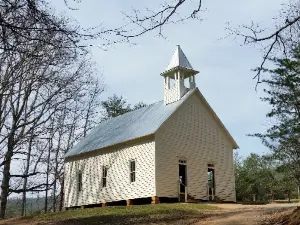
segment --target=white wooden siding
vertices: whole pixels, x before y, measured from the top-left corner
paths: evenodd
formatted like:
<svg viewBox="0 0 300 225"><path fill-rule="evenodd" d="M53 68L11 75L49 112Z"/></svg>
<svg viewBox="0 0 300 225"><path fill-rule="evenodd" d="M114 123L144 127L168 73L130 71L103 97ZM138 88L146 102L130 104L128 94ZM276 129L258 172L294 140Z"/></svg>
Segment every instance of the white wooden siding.
<svg viewBox="0 0 300 225"><path fill-rule="evenodd" d="M177 101L181 99L183 96L188 90L184 85L184 80L179 77L184 75L179 73L181 72L179 71L175 74L177 74L176 78L173 80L174 84L173 88L171 84L170 85L171 79L170 77L165 77L164 96L164 102L165 104L169 104Z"/></svg>
<svg viewBox="0 0 300 225"><path fill-rule="evenodd" d="M86 156L65 162L65 188L64 186L65 197L64 206L67 207L77 206L93 204L138 198L151 197L155 195L155 144L152 136L151 140L145 139L134 144L126 144L121 147L100 150ZM136 181L131 183L130 180L130 172L129 163L131 159L136 159ZM102 188L102 166L108 166L107 187ZM77 173L80 169L82 172L82 191L78 193L77 184Z"/></svg>
<svg viewBox="0 0 300 225"><path fill-rule="evenodd" d="M187 159L187 181L189 194L197 199L206 199L207 195L207 163L215 164L215 172L216 194L219 198L228 201L235 201L235 184L233 160L233 151L232 143L226 135L224 131L216 121L197 95L193 94L166 122L155 134L156 152L156 195L160 197L178 197L178 159Z"/></svg>

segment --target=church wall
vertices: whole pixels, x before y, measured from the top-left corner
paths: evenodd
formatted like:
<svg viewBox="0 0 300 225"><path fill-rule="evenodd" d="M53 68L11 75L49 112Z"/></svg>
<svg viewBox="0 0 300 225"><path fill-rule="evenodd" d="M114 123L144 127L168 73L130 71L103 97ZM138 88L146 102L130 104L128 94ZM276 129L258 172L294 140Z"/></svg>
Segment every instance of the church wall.
<svg viewBox="0 0 300 225"><path fill-rule="evenodd" d="M94 204L138 198L151 197L155 195L155 143L152 136L145 138L143 138L137 141L132 141L125 144L122 144L117 147L113 147L92 152L84 155L66 159L65 168L64 207L69 207ZM136 162L136 181L132 183L130 181L130 167L129 162L134 159ZM103 166L108 166L107 183L107 187L102 187L102 178ZM78 172L82 171L82 190L78 192Z"/></svg>
<svg viewBox="0 0 300 225"><path fill-rule="evenodd" d="M235 201L235 183L233 159L233 149L232 144L228 137L212 115L208 110L205 105L195 93L186 100L181 106L165 123L155 134L156 150L156 194L160 197L178 197L179 163L179 159L183 159L187 161L187 179L188 193L196 199L207 200L207 185L208 181L207 168L207 164L214 164L215 172L216 196L223 200L230 201Z"/></svg>

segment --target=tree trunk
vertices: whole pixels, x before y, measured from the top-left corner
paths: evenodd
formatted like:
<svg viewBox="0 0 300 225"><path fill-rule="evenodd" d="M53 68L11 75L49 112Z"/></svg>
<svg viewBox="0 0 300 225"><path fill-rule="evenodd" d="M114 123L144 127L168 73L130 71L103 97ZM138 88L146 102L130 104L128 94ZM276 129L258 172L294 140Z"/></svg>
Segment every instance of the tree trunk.
<svg viewBox="0 0 300 225"><path fill-rule="evenodd" d="M8 195L9 191L10 169L10 161L7 161L4 165L3 174L3 178L1 186L1 203L0 214L0 218L5 218L5 214L7 202ZM8 157L6 157L5 160L8 160Z"/></svg>
<svg viewBox="0 0 300 225"><path fill-rule="evenodd" d="M7 199L9 194L9 190L10 172L11 161L13 154L13 145L14 139L13 141L14 133L12 133L8 139L7 150L4 160L4 166L2 175L1 192L1 199L0 214L0 218L4 219L5 217L6 208L7 204Z"/></svg>
<svg viewBox="0 0 300 225"><path fill-rule="evenodd" d="M45 214L48 210L48 191L49 181L50 165L51 148L53 146L50 144L51 142L51 140L49 140L49 145L47 160L47 164L46 179L46 183L45 198L45 204L44 208Z"/></svg>
<svg viewBox="0 0 300 225"><path fill-rule="evenodd" d="M33 128L32 130L29 142L27 157L26 161L26 165L24 173L25 177L24 175L23 187L22 198L21 212L21 216L24 216L26 213L26 191L28 178L27 176L29 171L31 156L32 145L33 139Z"/></svg>
<svg viewBox="0 0 300 225"><path fill-rule="evenodd" d="M56 191L58 175L58 154L60 150L61 139L62 135L63 134L59 133L58 145L56 150L55 157L54 179L53 194L53 210L55 213L56 209Z"/></svg>
<svg viewBox="0 0 300 225"><path fill-rule="evenodd" d="M64 198L64 176L63 174L62 179L60 193L60 200L59 207L59 211L62 211Z"/></svg>

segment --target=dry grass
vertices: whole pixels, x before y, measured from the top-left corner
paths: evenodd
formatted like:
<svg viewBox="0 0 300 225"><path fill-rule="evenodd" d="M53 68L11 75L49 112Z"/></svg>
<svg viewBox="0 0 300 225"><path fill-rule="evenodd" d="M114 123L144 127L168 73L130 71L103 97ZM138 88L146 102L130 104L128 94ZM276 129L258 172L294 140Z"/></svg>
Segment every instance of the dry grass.
<svg viewBox="0 0 300 225"><path fill-rule="evenodd" d="M270 217L263 225L299 225L300 223L300 208L297 208L293 210L284 210L280 212L280 211L276 213L271 214Z"/></svg>

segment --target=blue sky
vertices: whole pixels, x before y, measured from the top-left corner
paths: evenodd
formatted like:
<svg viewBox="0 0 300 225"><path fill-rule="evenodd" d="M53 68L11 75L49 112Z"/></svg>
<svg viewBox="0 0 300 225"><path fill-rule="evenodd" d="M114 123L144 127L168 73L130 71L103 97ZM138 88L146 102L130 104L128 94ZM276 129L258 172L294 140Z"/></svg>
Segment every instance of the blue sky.
<svg viewBox="0 0 300 225"><path fill-rule="evenodd" d="M166 27L164 31L165 38L157 37L157 32L149 33L135 40L136 45L119 44L105 51L98 48L92 48L92 58L96 63L98 70L103 74L107 92L102 97L106 98L114 94L122 95L132 104L142 101L149 104L163 99L163 80L160 74L168 64L177 44L181 45L183 50L193 67L201 72L196 77L196 83L198 87L234 138L240 147L239 151L240 155L245 156L252 152L259 153L268 152L267 148L262 145L260 140L246 136L246 134L265 131L267 123L265 115L269 108L267 104L260 101L263 92L261 86L255 91L256 82L252 78L255 74L251 70L260 64L262 54L259 47L241 46L242 40L234 40L233 37L224 38L227 34L225 30L226 22L230 22L232 28L244 24L248 24L253 20L272 28L272 17L278 15L284 1L278 0L239 0L213 1L203 0L203 7L207 9L201 15L202 21L194 20ZM88 27L101 24L107 27L114 28L123 24L121 11L127 12L133 7L143 9L146 5L141 1L133 0L123 1L119 0L111 1L85 0L78 4L70 4L80 9L72 12L66 8L61 0L54 0L54 6L59 12L63 12L75 19L84 27ZM154 0L146 3L148 8L159 4L160 0ZM187 4L182 13L192 9L193 4ZM101 40L97 40L93 44L102 44Z"/></svg>

